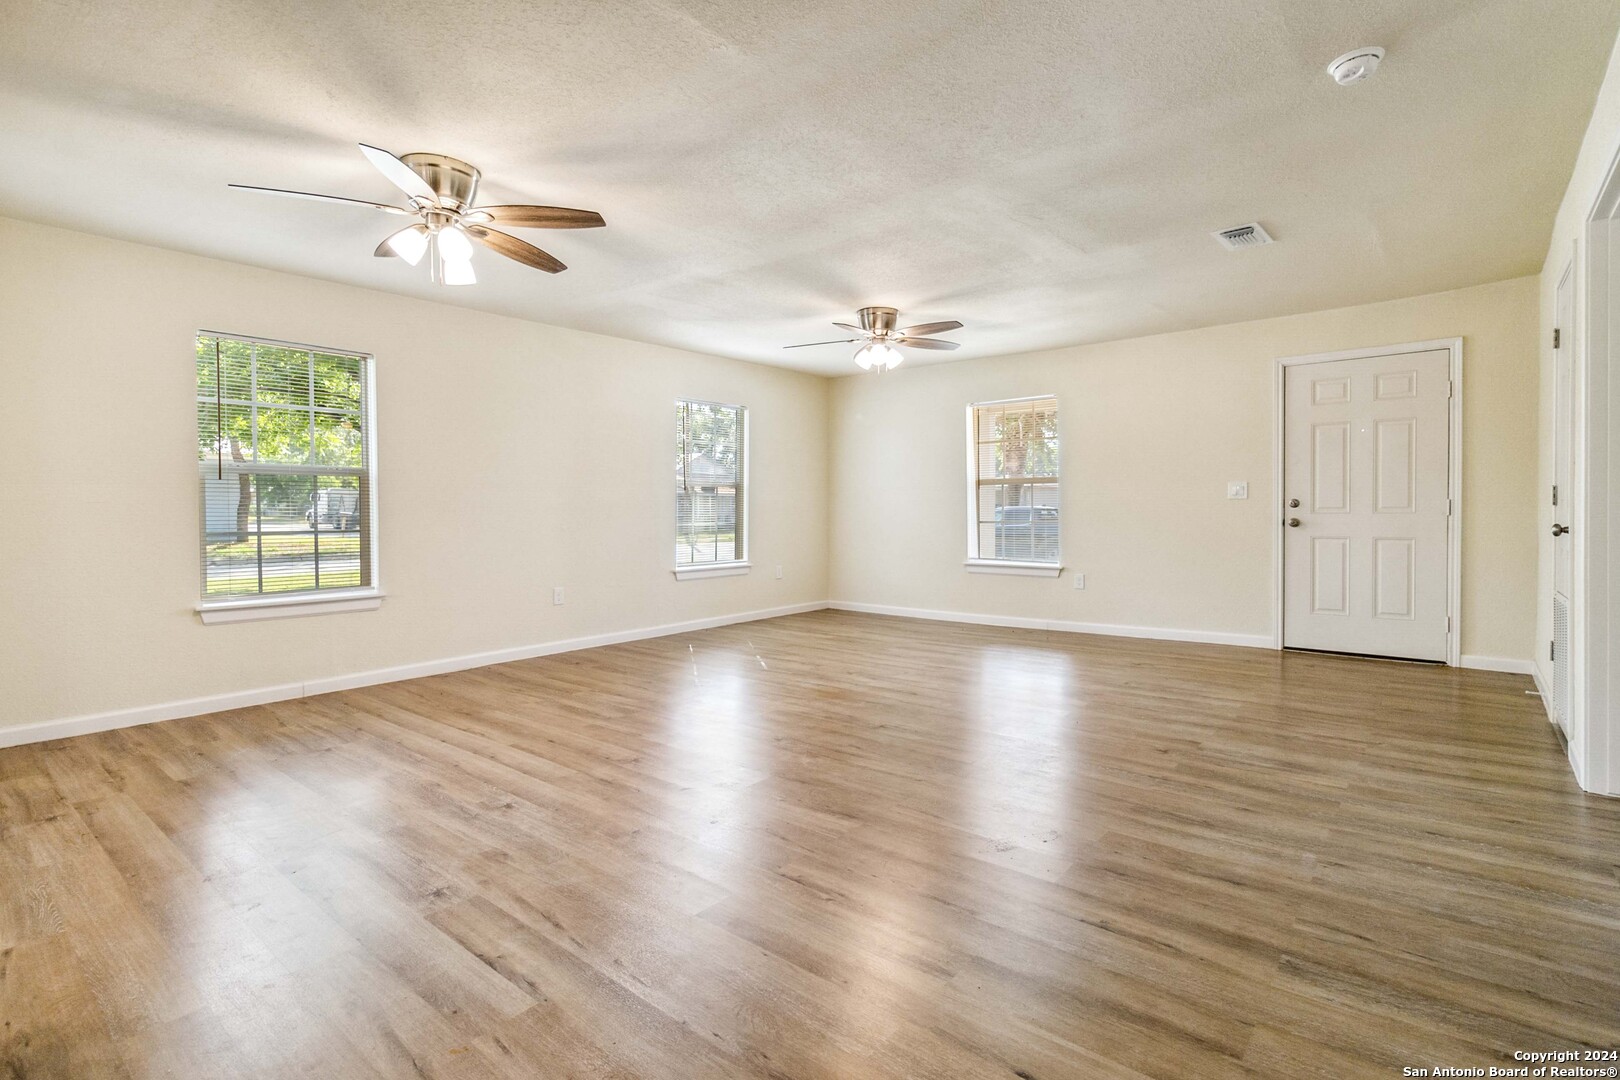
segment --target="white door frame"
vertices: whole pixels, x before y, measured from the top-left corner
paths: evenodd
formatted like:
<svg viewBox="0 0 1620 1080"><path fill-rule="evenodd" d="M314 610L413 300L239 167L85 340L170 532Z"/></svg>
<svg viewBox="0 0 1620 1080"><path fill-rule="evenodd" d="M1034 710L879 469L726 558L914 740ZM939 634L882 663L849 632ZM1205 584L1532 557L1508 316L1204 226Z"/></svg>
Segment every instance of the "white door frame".
<svg viewBox="0 0 1620 1080"><path fill-rule="evenodd" d="M1620 584L1613 579L1620 570L1620 524L1613 519L1620 506L1608 497L1620 441L1613 432L1620 419L1620 379L1611 374L1620 362L1620 152L1617 148L1584 222L1585 253L1575 259L1577 280L1573 291L1577 337L1573 363L1575 483L1579 492L1572 527L1570 722L1577 735L1570 748L1571 764L1583 789L1603 794L1620 795L1620 713L1612 693L1620 667L1620 638L1609 626L1620 600Z"/></svg>
<svg viewBox="0 0 1620 1080"><path fill-rule="evenodd" d="M1573 770L1579 779L1583 768L1579 762L1584 711L1579 699L1577 663L1582 651L1580 622L1584 611L1582 555L1586 522L1582 519L1586 498L1584 489L1583 406L1586 396L1582 384L1581 359L1585 336L1579 322L1579 242L1574 242L1554 289L1551 313L1554 328L1569 341L1559 343L1570 350L1569 395L1567 415L1560 417L1557 393L1559 358L1553 354L1550 451L1552 458L1552 483L1557 484L1558 469L1557 430L1560 423L1569 422L1570 470L1568 494L1560 489L1559 500L1570 499L1569 513L1550 505L1546 485L1541 485L1536 522L1537 529L1548 529L1561 519L1572 528L1567 538L1570 544L1567 679L1562 726L1553 711L1554 673L1548 670L1546 680L1541 679L1541 641L1536 642L1534 673L1550 722L1562 732ZM1552 615L1557 593L1557 546L1549 551L1546 596L1540 594L1540 565L1538 569L1538 606L1547 613L1549 634L1555 634ZM1561 327L1558 297L1568 280L1571 326ZM1537 612L1537 626L1539 631L1541 610Z"/></svg>
<svg viewBox="0 0 1620 1080"><path fill-rule="evenodd" d="M1273 474L1274 511L1273 554L1274 627L1272 641L1273 649L1282 650L1284 637L1284 542L1285 378L1287 369L1295 366L1441 350L1448 350L1451 391L1448 420L1449 453L1448 484L1450 511L1448 518L1448 597L1447 664L1460 667L1462 490L1461 475L1462 445L1462 337L1428 341L1278 358L1275 367Z"/></svg>

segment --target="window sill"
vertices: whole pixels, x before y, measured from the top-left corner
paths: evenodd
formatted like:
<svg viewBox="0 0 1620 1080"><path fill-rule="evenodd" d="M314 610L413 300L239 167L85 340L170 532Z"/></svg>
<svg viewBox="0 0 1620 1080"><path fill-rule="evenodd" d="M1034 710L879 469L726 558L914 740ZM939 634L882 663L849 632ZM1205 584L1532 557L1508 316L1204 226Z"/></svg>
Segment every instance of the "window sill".
<svg viewBox="0 0 1620 1080"><path fill-rule="evenodd" d="M378 610L385 594L374 590L351 590L324 595L301 594L270 598L260 597L232 600L198 602L196 609L202 622L208 625L336 613Z"/></svg>
<svg viewBox="0 0 1620 1080"><path fill-rule="evenodd" d="M745 561L678 567L673 572L676 580L683 580L742 575L748 574L752 563Z"/></svg>
<svg viewBox="0 0 1620 1080"><path fill-rule="evenodd" d="M1057 578L1064 568L1060 565L1054 564L1000 560L969 559L963 564L969 573L980 573Z"/></svg>

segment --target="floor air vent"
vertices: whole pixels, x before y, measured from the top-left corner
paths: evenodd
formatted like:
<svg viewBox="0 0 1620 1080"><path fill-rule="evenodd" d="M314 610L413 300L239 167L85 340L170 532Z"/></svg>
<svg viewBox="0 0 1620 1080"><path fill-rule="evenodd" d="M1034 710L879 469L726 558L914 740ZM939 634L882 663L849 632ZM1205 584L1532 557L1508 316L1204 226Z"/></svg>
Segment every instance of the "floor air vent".
<svg viewBox="0 0 1620 1080"><path fill-rule="evenodd" d="M1266 245L1273 242L1273 238L1257 223L1247 224L1219 231L1212 234L1224 247L1230 250Z"/></svg>

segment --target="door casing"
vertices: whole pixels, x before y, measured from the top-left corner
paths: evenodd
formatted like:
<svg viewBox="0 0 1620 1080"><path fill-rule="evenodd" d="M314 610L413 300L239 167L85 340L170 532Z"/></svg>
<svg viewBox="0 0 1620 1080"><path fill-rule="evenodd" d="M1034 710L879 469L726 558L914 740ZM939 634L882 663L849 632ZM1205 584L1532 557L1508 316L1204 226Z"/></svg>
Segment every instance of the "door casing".
<svg viewBox="0 0 1620 1080"><path fill-rule="evenodd" d="M1572 543L1570 706L1570 757L1578 782L1588 791L1620 797L1620 711L1615 700L1620 678L1620 636L1610 624L1615 610L1620 609L1620 502L1612 494L1620 468L1620 353L1620 139L1616 137L1605 175L1587 212L1576 254L1575 320L1577 329L1572 388L1575 395L1574 472L1579 495L1575 504Z"/></svg>
<svg viewBox="0 0 1620 1080"><path fill-rule="evenodd" d="M1558 336L1553 351L1552 441L1553 463L1552 481L1558 497L1551 501L1550 522L1573 526L1580 511L1581 491L1576 479L1579 393L1575 380L1580 333L1575 317L1575 257L1573 253L1555 288L1553 314L1554 331ZM1553 538L1551 592L1547 606L1549 632L1556 638L1556 603L1561 595L1568 606L1569 624L1566 646L1570 654L1563 657L1564 683L1558 686L1558 666L1549 652L1551 687L1541 687L1551 721L1563 732L1568 744L1580 741L1575 724L1580 711L1574 707L1573 643L1577 633L1575 624L1582 609L1574 587L1577 567L1575 552L1576 533Z"/></svg>
<svg viewBox="0 0 1620 1080"><path fill-rule="evenodd" d="M1283 505L1285 450L1285 372L1289 367L1354 359L1398 355L1411 352L1448 350L1451 391L1448 418L1448 494L1452 505L1448 520L1447 631L1447 665L1461 666L1461 551L1463 507L1461 478L1463 377L1461 337L1442 339L1278 358L1274 368L1273 511L1273 649L1283 649L1284 595L1284 567L1283 549L1286 509Z"/></svg>

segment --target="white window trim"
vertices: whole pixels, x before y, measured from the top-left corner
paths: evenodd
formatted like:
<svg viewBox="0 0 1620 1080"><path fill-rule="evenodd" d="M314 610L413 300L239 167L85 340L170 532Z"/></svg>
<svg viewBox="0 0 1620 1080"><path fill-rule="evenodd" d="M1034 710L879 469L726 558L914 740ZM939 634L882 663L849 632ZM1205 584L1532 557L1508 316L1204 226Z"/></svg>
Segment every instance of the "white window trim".
<svg viewBox="0 0 1620 1080"><path fill-rule="evenodd" d="M967 529L967 557L963 563L968 573L996 573L1021 576L1058 577L1064 568L1061 562L1063 519L1060 506L1059 529L1059 561L1052 563L1023 562L980 557L979 548L978 517L978 477L976 411L980 407L1051 399L1059 400L1054 392L1013 398L971 402L966 406ZM1061 473L1059 479L1060 501L1062 497Z"/></svg>
<svg viewBox="0 0 1620 1080"><path fill-rule="evenodd" d="M744 575L750 571L752 564L747 561L734 561L736 562L717 563L678 567L672 571L677 580Z"/></svg>
<svg viewBox="0 0 1620 1080"><path fill-rule="evenodd" d="M204 624L209 625L347 612L379 610L385 594L376 589L357 590L334 590L328 593L292 593L280 596L259 597L201 602L195 608Z"/></svg>
<svg viewBox="0 0 1620 1080"><path fill-rule="evenodd" d="M207 625L379 609L383 598L379 541L378 441L377 437L376 354L257 336L218 331L203 328L196 331L192 339L204 335L314 351L346 353L366 358L366 419L369 435L365 440L366 461L365 470L369 480L371 513L368 531L371 585L361 589L299 592L201 601L194 606L202 622Z"/></svg>
<svg viewBox="0 0 1620 1080"><path fill-rule="evenodd" d="M964 563L967 572L1057 578L1065 567L1059 564L1024 562L1006 560L968 558Z"/></svg>

